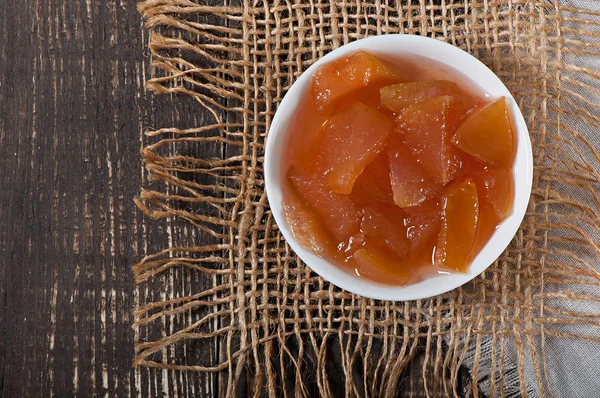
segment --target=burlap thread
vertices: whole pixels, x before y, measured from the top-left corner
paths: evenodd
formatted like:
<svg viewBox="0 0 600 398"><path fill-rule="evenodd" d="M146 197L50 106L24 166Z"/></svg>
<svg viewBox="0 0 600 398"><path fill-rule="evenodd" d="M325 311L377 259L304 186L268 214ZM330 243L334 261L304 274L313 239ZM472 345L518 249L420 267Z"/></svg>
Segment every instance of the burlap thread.
<svg viewBox="0 0 600 398"><path fill-rule="evenodd" d="M396 396L402 371L420 346L426 351L423 379L444 379L443 390L426 390L427 396L455 396L459 366L467 364L473 373L472 393L477 396L483 380L488 396L551 396L555 380L548 376L546 349L549 339L582 339L600 343L600 312L584 312L576 303L600 303L600 135L600 68L592 67L600 54L600 14L556 1L511 0L495 1L434 0L384 1L256 0L210 5L199 0L147 0L138 5L149 30L153 72L146 85L158 94L184 94L198 100L198 110L208 110L214 119L194 128L162 128L145 132L143 155L148 181L136 202L146 215L169 222L184 220L194 226L186 245L174 242L163 251L145 258L133 267L139 291L158 290L158 295L141 295L135 312L136 348L135 364L178 371L221 372L225 383L220 388L225 396L234 396L244 379L255 394L309 396L313 390L326 397L341 385L347 396ZM389 302L366 299L338 289L312 272L291 251L275 225L265 194L262 170L266 133L277 106L295 79L321 56L346 43L364 37L392 33L420 34L446 41L478 57L500 77L515 97L529 125L535 159L533 191L525 220L506 252L482 275L461 288L427 301ZM193 355L194 347L218 341L219 352L208 358ZM334 356L346 375L345 380L331 380L329 368ZM515 350L515 366L509 368L505 361L508 342ZM200 148L212 148L219 156L205 158Z"/></svg>

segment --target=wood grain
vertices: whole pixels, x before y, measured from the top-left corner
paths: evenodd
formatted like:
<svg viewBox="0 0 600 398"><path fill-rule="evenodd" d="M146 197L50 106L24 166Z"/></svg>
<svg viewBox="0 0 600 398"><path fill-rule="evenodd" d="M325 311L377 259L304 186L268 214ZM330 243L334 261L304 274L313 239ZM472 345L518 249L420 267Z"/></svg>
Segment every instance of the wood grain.
<svg viewBox="0 0 600 398"><path fill-rule="evenodd" d="M11 3L0 0L0 201L0 393L1 397L82 396L219 396L217 374L177 373L153 369L132 369L133 347L132 310L136 304L166 296L174 283L191 286L194 282L183 273L174 275L155 290L135 287L130 267L145 255L175 244L210 244L209 238L176 221L147 221L132 203L144 179L140 153L143 142L140 133L146 128L200 126L208 117L191 98L157 97L143 90L144 81L150 73L147 39L134 0L23 0ZM422 396L421 366L417 361L404 388L405 396ZM219 352L215 341L213 346L190 346L185 355L192 357L216 358ZM201 156L221 157L225 148L205 147Z"/></svg>
<svg viewBox="0 0 600 398"><path fill-rule="evenodd" d="M145 220L132 201L139 191L142 179L140 132L147 127L202 125L204 116L193 102L183 98L157 97L144 92L143 85L150 69L141 20L133 0L90 1L25 0L11 4L0 1L0 146L2 150L0 251L3 265L0 269L0 366L2 373L1 395L7 397L34 396L130 396L183 396L214 393L213 375L202 374L170 376L167 372L132 368L133 347L132 310L136 301L151 299L156 292L135 290L130 266L147 253L159 250L189 234L185 225ZM207 151L206 156L221 156Z"/></svg>

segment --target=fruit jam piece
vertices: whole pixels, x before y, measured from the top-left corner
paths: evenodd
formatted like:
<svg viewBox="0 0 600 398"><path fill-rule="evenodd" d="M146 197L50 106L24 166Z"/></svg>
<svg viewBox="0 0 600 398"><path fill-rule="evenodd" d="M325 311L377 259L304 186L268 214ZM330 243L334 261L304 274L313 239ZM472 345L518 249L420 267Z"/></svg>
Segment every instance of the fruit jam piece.
<svg viewBox="0 0 600 398"><path fill-rule="evenodd" d="M438 201L434 199L426 202L419 206L409 208L405 209L407 216L405 224L407 229L407 234L410 244L410 251L414 253L421 252L429 249L433 249L437 242L437 237L440 229L441 217L441 209ZM431 261L431 251L429 251L429 258Z"/></svg>
<svg viewBox="0 0 600 398"><path fill-rule="evenodd" d="M445 185L456 177L460 168L460 160L457 152L451 142L451 135L453 131L448 131L448 125L452 119L451 108L454 99L449 96L442 96L429 99L406 108L398 115L397 126L402 139L408 146L419 162L436 182Z"/></svg>
<svg viewBox="0 0 600 398"><path fill-rule="evenodd" d="M323 221L326 228L330 230L334 237L339 242L347 241L359 228L360 224L360 208L347 196L338 194L332 191L320 181L319 177L296 169L288 171L288 179L296 190L301 198Z"/></svg>
<svg viewBox="0 0 600 398"><path fill-rule="evenodd" d="M373 161L384 148L387 137L393 127L393 123L377 110L369 106L356 102L349 107L334 115L326 124L323 129L317 151L317 167L324 175L331 189L336 193L350 194L357 178L368 164Z"/></svg>
<svg viewBox="0 0 600 398"><path fill-rule="evenodd" d="M513 195L512 180L510 171L490 167L474 178L478 189L479 196L483 198L486 204L490 206L496 217L496 222L500 222L507 218L512 207L511 199Z"/></svg>
<svg viewBox="0 0 600 398"><path fill-rule="evenodd" d="M287 201L284 207L285 214L294 235L303 247L315 254L325 257L329 257L334 253L331 253L331 240L320 219L314 211L303 203L303 201L294 193L290 193Z"/></svg>
<svg viewBox="0 0 600 398"><path fill-rule="evenodd" d="M514 136L505 98L502 97L484 106L479 107L471 112L458 128L455 133L453 141L459 148L484 162L506 169L511 167L514 159L515 149Z"/></svg>
<svg viewBox="0 0 600 398"><path fill-rule="evenodd" d="M408 146L398 139L390 139L387 150L389 161L391 185L395 204L400 207L408 207L418 205L434 195L440 184L430 175L425 167L411 151Z"/></svg>
<svg viewBox="0 0 600 398"><path fill-rule="evenodd" d="M360 227L361 231L366 238L378 242L381 246L385 246L396 254L400 258L405 257L409 251L409 244L404 223L404 215L400 209L388 209L385 213L370 207L363 208L363 216Z"/></svg>
<svg viewBox="0 0 600 398"><path fill-rule="evenodd" d="M442 214L441 227L435 254L436 265L443 269L466 272L471 258L471 248L474 242L476 233L479 213L479 204L476 184L471 178L449 187L442 199Z"/></svg>
<svg viewBox="0 0 600 398"><path fill-rule="evenodd" d="M350 196L353 201L364 205L377 206L381 204L393 204L393 194L390 182L390 170L387 153L385 151L378 155L376 159L367 165L356 181Z"/></svg>
<svg viewBox="0 0 600 398"><path fill-rule="evenodd" d="M474 177L477 188L480 206L478 224L474 247L474 250L478 251L482 249L492 236L498 225L508 217L512 207L513 190L511 172L504 170L490 167Z"/></svg>
<svg viewBox="0 0 600 398"><path fill-rule="evenodd" d="M465 272L472 260L487 243L499 224L510 215L514 193L512 169L515 140L504 100L489 101L459 73L433 61L417 57L380 60L364 52L358 52L322 66L313 76L312 89L301 98L295 115L290 123L282 166L287 173L283 191L284 211L294 236L302 246L352 274L385 285L407 285L444 272Z"/></svg>
<svg viewBox="0 0 600 398"><path fill-rule="evenodd" d="M376 273L383 274L384 279L387 283L391 283L401 285L405 285L414 280L415 276L410 267L404 260L391 251L371 241L367 241L363 246L354 253L353 258L360 269L369 270L374 268ZM362 274L367 273L363 270Z"/></svg>
<svg viewBox="0 0 600 398"><path fill-rule="evenodd" d="M360 51L351 55L326 64L317 70L313 76L312 88L312 92L319 111L327 112L331 111L339 100L351 93L373 84L388 84L400 82L405 80L401 72L386 62L380 60L365 52Z"/></svg>
<svg viewBox="0 0 600 398"><path fill-rule="evenodd" d="M407 107L431 98L448 95L459 94L461 91L455 83L445 80L433 80L431 81L408 82L384 87L380 89L381 105L391 110L396 113L400 113Z"/></svg>

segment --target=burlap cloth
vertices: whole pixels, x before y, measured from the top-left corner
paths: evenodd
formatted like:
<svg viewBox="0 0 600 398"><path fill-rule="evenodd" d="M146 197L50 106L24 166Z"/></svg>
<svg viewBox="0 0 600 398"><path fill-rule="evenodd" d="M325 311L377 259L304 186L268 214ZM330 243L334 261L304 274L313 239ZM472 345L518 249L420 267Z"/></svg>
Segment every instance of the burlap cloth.
<svg viewBox="0 0 600 398"><path fill-rule="evenodd" d="M199 125L145 131L143 154L148 182L136 202L148 216L164 219L166 228L188 221L184 235L165 243L166 250L146 258L133 267L139 291L135 313L136 365L179 371L220 372L222 395L233 396L244 381L257 395L307 395L316 389L323 396L333 394L333 385L345 387L346 395L391 396L397 394L403 369L420 346L425 348L424 380L444 378L443 388L425 391L431 396L455 395L459 366L466 366L473 374L472 393L493 396L600 396L600 84L600 4L592 1L463 0L361 1L279 0L208 5L200 0L148 0L139 5L150 33L149 43L154 67L146 85L157 93L187 94L198 101L197 111L214 117ZM533 191L525 220L506 252L484 274L461 288L427 301L387 302L366 299L339 290L302 264L282 239L267 204L262 169L266 133L277 106L294 80L317 59L340 45L367 36L401 32L431 36L462 48L488 65L505 83L522 109L530 130L535 159ZM344 380L331 379L333 365L341 367Z"/></svg>

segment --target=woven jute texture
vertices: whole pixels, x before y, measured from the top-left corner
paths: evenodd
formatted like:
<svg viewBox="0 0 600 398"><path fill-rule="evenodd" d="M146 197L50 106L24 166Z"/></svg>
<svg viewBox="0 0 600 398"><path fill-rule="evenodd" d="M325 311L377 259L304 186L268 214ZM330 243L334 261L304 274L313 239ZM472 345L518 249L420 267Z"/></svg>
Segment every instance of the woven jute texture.
<svg viewBox="0 0 600 398"><path fill-rule="evenodd" d="M600 14L568 2L521 0L461 0L363 1L279 0L212 4L198 0L148 0L139 5L148 30L153 69L146 86L158 94L178 94L196 99L198 111L213 116L199 126L169 126L145 131L143 154L146 183L136 201L144 213L168 225L179 222L190 224L186 238L165 243L165 251L146 257L133 268L139 292L134 325L137 341L134 364L173 371L219 372L223 381L219 387L224 396L235 396L243 378L254 395L308 396L315 388L322 397L332 395L334 383L351 396L395 396L405 367L419 349L426 350L422 378L445 381L426 391L429 396L457 396L458 370L464 364L473 374L472 393L493 396L551 396L560 381L550 376L548 345L575 340L600 344L600 133ZM366 299L340 290L311 271L292 253L274 222L264 190L263 159L266 134L277 106L293 82L316 60L341 45L363 37L394 33L418 34L446 41L476 56L499 76L516 98L530 130L535 160L533 191L523 224L503 255L483 274L458 290L425 301L389 302ZM332 380L331 366L335 363L342 368L343 379ZM216 347L214 355L198 355L205 347Z"/></svg>

